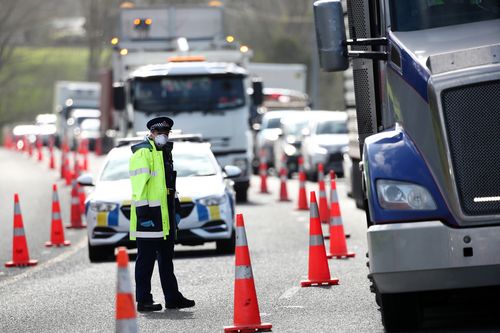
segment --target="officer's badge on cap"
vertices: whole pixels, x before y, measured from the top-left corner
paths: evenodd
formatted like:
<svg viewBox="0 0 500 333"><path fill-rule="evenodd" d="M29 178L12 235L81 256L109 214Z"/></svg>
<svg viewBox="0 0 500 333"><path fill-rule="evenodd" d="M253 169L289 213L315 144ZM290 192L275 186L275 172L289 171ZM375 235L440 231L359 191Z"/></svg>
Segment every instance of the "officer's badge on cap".
<svg viewBox="0 0 500 333"><path fill-rule="evenodd" d="M170 130L175 122L170 118L168 117L158 117L152 119L148 121L146 127L150 130Z"/></svg>

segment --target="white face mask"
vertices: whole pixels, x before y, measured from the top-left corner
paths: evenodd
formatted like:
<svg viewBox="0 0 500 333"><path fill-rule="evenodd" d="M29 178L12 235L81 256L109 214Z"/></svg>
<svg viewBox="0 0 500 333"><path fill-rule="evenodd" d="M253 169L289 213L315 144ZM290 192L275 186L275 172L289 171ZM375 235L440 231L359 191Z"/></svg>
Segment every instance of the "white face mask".
<svg viewBox="0 0 500 333"><path fill-rule="evenodd" d="M161 147L165 146L168 140L168 136L165 134L159 134L161 135L157 135L154 139L155 144L159 147Z"/></svg>

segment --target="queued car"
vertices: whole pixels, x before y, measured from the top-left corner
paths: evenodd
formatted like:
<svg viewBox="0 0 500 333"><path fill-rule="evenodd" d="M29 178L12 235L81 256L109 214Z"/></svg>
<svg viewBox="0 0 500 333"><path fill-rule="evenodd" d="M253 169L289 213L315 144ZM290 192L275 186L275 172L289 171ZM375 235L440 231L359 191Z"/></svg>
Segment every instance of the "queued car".
<svg viewBox="0 0 500 333"><path fill-rule="evenodd" d="M100 110L96 109L73 109L66 123L66 134L68 142L72 149L75 149L79 144L79 140L83 138L81 135L83 130L82 125L85 121L87 124L87 131L89 126L94 128L96 124L95 121L98 121L98 129L100 129L100 120L101 114ZM86 120L91 120L95 123L90 122L90 123Z"/></svg>
<svg viewBox="0 0 500 333"><path fill-rule="evenodd" d="M308 111L296 112L280 119L280 130L278 139L274 143L273 149L274 155L274 163L276 171L279 172L284 163L286 163L289 178L293 173L298 171L298 160L301 155L301 147L304 136L304 132L309 126L311 120L317 116L317 111Z"/></svg>
<svg viewBox="0 0 500 333"><path fill-rule="evenodd" d="M174 167L177 172L177 189L181 205L181 220L178 226L176 242L185 245L200 245L206 242L215 242L217 253L234 253L235 235L234 221L235 217L235 194L231 178L238 177L241 171L238 167L230 166L221 167L212 153L209 143L180 141L174 144L173 155ZM87 225L89 258L92 263L112 258L116 246L136 247L135 242L129 240L130 209L132 193L129 175L129 160L132 154L130 144L112 149L107 156L100 174L95 182L90 174L81 175L77 181L82 185L91 185L95 186L91 194L87 197L85 215Z"/></svg>
<svg viewBox="0 0 500 333"><path fill-rule="evenodd" d="M260 158L262 153L268 167L272 167L275 165L274 160L274 144L278 139L281 134L281 119L294 114L294 113L303 111L291 110L278 110L266 112L263 116L261 125L255 137L255 151L254 156L256 160L254 164L257 168L260 162Z"/></svg>
<svg viewBox="0 0 500 333"><path fill-rule="evenodd" d="M347 116L346 112L336 111L314 111L317 115L311 122L307 130L303 131L304 137L301 148L301 152L304 160L303 168L308 178L313 180L317 179L317 169L319 164L323 163L325 174L332 170L340 177L344 176L343 161L343 155L347 149L348 143Z"/></svg>

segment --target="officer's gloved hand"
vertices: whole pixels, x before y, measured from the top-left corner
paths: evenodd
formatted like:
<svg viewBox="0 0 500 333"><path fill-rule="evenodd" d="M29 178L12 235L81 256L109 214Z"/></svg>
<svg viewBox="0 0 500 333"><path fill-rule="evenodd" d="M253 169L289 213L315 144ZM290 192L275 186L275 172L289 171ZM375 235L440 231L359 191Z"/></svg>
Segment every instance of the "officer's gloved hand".
<svg viewBox="0 0 500 333"><path fill-rule="evenodd" d="M181 218L180 214L175 214L175 215L176 224L177 228L180 222Z"/></svg>

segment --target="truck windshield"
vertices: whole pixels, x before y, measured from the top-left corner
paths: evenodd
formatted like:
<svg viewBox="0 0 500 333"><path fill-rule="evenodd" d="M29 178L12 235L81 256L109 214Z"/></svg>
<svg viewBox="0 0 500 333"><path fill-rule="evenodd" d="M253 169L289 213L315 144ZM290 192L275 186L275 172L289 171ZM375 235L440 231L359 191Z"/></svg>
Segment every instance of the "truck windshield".
<svg viewBox="0 0 500 333"><path fill-rule="evenodd" d="M157 77L144 79L140 78L135 80L132 85L132 92L134 104L134 108L139 111L149 112L172 111L176 112L189 111L209 111L233 109L245 105L245 98L243 84L243 77L234 75L230 76L197 76Z"/></svg>
<svg viewBox="0 0 500 333"><path fill-rule="evenodd" d="M409 31L427 29L468 23L496 19L500 19L500 0L414 0L410 1L406 0L390 0L391 16L392 31Z"/></svg>

